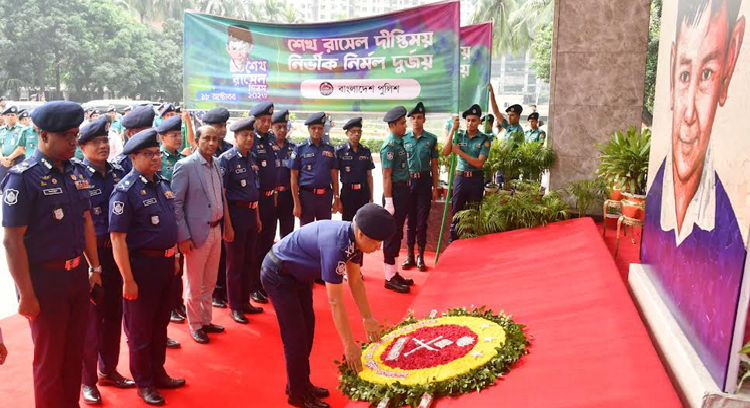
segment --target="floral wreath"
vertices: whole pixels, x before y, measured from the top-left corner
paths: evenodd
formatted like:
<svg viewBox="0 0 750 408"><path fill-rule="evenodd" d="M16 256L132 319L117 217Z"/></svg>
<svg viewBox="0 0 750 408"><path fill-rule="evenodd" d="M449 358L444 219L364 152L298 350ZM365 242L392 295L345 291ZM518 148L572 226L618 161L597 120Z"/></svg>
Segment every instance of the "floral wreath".
<svg viewBox="0 0 750 408"><path fill-rule="evenodd" d="M527 348L529 344L523 331L524 326L514 322L502 312L496 314L483 306L469 309L463 307L448 309L438 317L436 309L425 319L416 319L411 312L403 321L384 330L383 338L377 342L363 344L362 372L354 373L345 362L335 361L340 371L338 388L353 401L367 401L379 407L409 405L413 406L443 395L457 395L480 390L495 383L496 379L510 370L510 365L528 352Z"/></svg>

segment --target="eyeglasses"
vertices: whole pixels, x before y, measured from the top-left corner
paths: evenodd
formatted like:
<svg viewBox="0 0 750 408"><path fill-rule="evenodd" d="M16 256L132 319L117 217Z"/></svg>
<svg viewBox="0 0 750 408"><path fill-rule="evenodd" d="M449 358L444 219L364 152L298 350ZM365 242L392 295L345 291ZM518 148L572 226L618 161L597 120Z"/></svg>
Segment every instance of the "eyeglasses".
<svg viewBox="0 0 750 408"><path fill-rule="evenodd" d="M156 157L160 158L162 156L162 152L160 151L155 151L157 152L151 151L141 151L143 152L139 152L139 154L143 155L145 158L150 160Z"/></svg>

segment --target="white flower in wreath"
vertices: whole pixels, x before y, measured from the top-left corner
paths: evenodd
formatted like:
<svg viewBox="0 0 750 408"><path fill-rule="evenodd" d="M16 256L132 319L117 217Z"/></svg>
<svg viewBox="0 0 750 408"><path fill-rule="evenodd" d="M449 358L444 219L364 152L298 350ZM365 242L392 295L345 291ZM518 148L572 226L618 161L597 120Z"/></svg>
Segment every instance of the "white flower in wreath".
<svg viewBox="0 0 750 408"><path fill-rule="evenodd" d="M343 261L339 261L336 268L336 273L342 276L344 276L346 272L346 263Z"/></svg>

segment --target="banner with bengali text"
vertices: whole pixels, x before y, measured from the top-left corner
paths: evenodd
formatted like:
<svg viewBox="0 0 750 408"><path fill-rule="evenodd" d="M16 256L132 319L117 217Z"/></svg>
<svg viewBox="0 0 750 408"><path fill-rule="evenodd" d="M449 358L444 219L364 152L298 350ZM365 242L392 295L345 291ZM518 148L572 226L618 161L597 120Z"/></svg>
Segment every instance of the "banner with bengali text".
<svg viewBox="0 0 750 408"><path fill-rule="evenodd" d="M487 85L490 81L491 67L492 23L489 22L467 26L460 28L460 99L459 106L460 110L465 110L475 103L480 105L485 112L489 107L489 95Z"/></svg>
<svg viewBox="0 0 750 408"><path fill-rule="evenodd" d="M412 106L419 101L424 102L430 112L455 112L459 110L459 20L459 1L451 1L426 5L380 16L336 22L298 25L257 23L186 11L184 19L184 99L188 109L208 109L219 106L234 110L248 109L262 101L273 101L277 106L296 111L350 111L379 112L386 111L396 105Z"/></svg>

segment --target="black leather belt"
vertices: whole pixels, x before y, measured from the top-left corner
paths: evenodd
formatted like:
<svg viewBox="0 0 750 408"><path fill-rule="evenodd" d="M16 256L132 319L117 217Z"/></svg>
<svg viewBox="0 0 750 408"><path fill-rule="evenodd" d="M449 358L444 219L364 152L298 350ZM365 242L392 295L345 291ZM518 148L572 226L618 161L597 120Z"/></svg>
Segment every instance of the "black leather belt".
<svg viewBox="0 0 750 408"><path fill-rule="evenodd" d="M166 250L153 250L139 249L132 252L137 255L141 255L149 257L166 257L166 258L170 257L175 256L176 252L176 247L172 247Z"/></svg>
<svg viewBox="0 0 750 408"><path fill-rule="evenodd" d="M392 184L393 187L406 187L410 186L410 180L406 180L404 181L393 181Z"/></svg>
<svg viewBox="0 0 750 408"><path fill-rule="evenodd" d="M219 219L219 220L211 222L208 222L210 229L212 229L218 226L223 220L224 219Z"/></svg>
<svg viewBox="0 0 750 408"><path fill-rule="evenodd" d="M345 183L344 186L351 189L352 190L360 190L364 188L364 184L362 183Z"/></svg>
<svg viewBox="0 0 750 408"><path fill-rule="evenodd" d="M279 186L274 189L278 192L282 192L290 189L290 187L284 186Z"/></svg>
<svg viewBox="0 0 750 408"><path fill-rule="evenodd" d="M483 177L483 171L479 170L481 171L456 171L456 174L461 176L464 177L470 178L475 177Z"/></svg>
<svg viewBox="0 0 750 408"><path fill-rule="evenodd" d="M425 178L430 177L431 173L432 172L427 171L427 172L414 173L410 173L410 178L415 179Z"/></svg>
<svg viewBox="0 0 750 408"><path fill-rule="evenodd" d="M66 260L54 260L48 261L34 265L35 268L40 268L46 271L71 271L75 269L79 266L81 259L80 255L74 258Z"/></svg>
<svg viewBox="0 0 750 408"><path fill-rule="evenodd" d="M271 196L273 195L276 190L274 189L270 189L272 190L260 190L260 194L266 197Z"/></svg>
<svg viewBox="0 0 750 408"><path fill-rule="evenodd" d="M330 187L317 189L307 186L300 186L300 189L310 192L317 195L322 195L326 193L332 189Z"/></svg>
<svg viewBox="0 0 750 408"><path fill-rule="evenodd" d="M234 201L229 201L229 204L236 207L250 209L256 209L258 205L258 201L236 201L232 200Z"/></svg>

